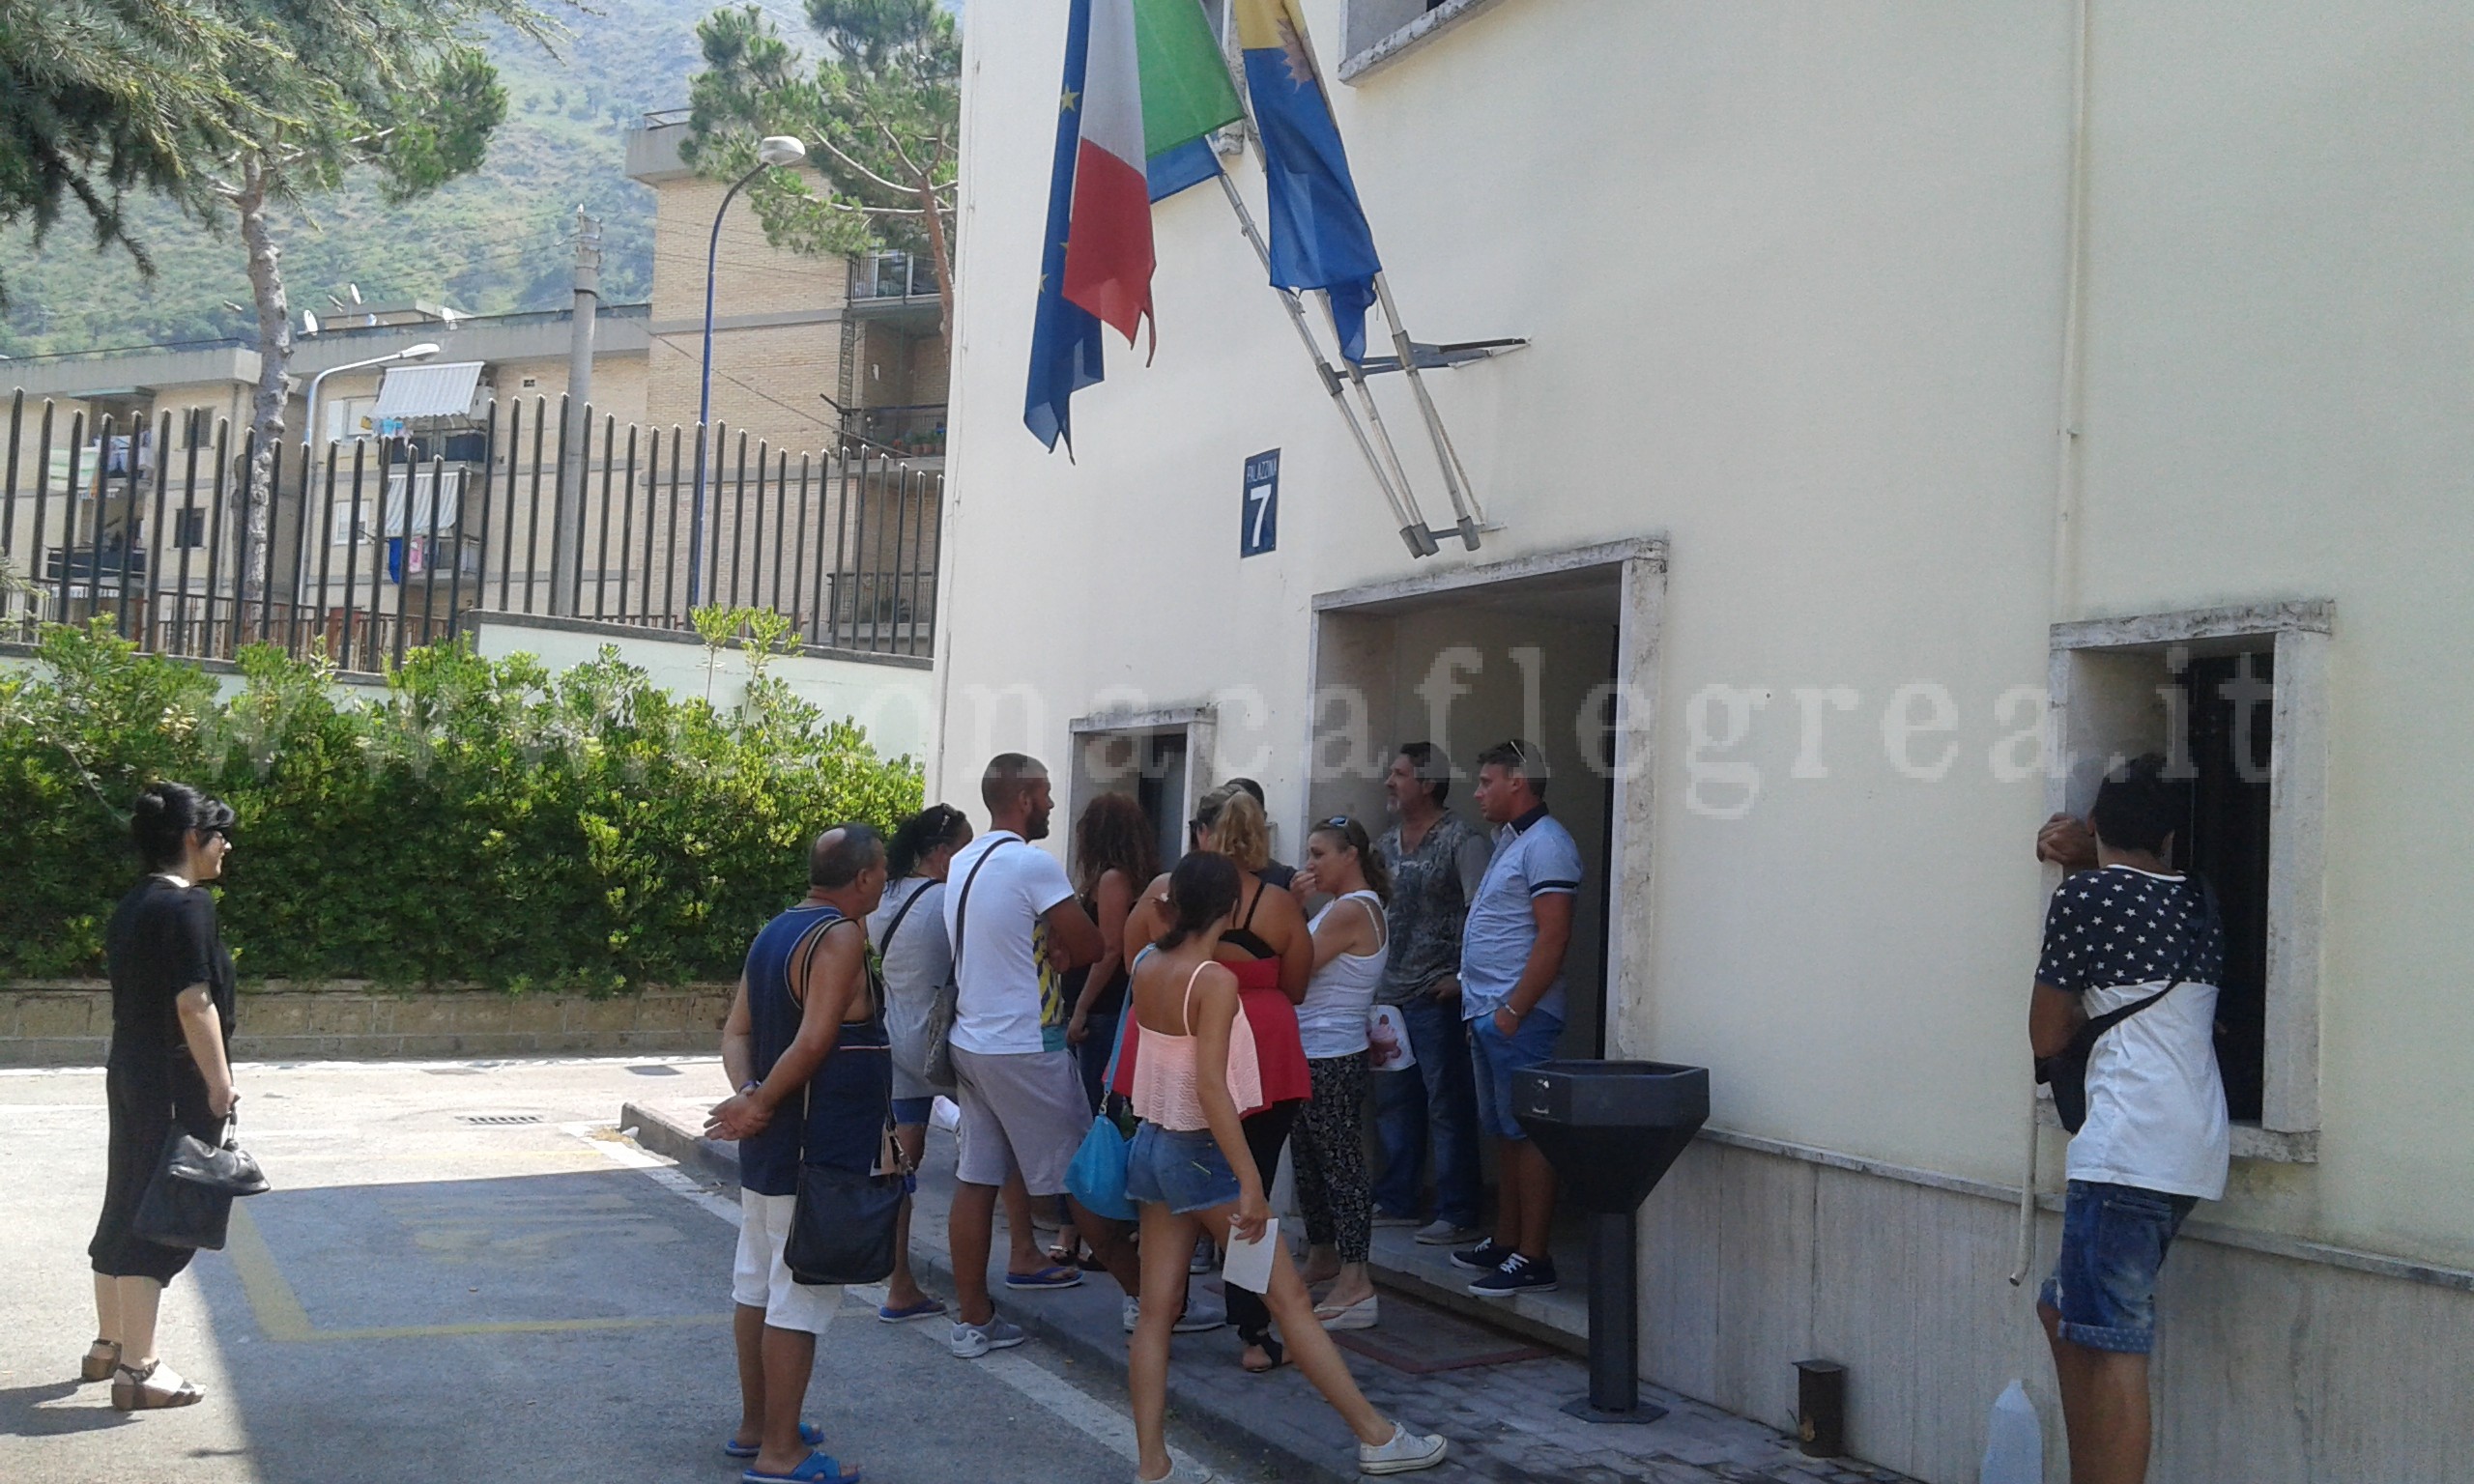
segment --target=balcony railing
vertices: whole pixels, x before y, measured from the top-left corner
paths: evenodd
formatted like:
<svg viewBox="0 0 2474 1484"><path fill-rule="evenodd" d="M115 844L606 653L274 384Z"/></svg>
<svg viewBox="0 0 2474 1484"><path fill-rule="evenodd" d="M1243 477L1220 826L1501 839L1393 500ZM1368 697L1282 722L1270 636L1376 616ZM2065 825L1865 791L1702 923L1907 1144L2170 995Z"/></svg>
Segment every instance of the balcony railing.
<svg viewBox="0 0 2474 1484"><path fill-rule="evenodd" d="M849 297L855 300L937 297L938 290L933 262L903 251L880 252L852 260Z"/></svg>

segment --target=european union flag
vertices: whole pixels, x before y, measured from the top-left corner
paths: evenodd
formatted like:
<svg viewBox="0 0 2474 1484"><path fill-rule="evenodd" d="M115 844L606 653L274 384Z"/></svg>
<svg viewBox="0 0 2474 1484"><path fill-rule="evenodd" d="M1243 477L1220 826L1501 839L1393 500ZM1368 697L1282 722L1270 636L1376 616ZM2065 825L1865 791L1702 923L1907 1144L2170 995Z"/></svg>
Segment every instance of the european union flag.
<svg viewBox="0 0 2474 1484"><path fill-rule="evenodd" d="M1080 141L1079 102L1085 81L1090 23L1090 0L1070 0L1064 69L1031 353L1025 414L1026 425L1051 451L1061 437L1071 449L1070 398L1075 391L1103 381L1102 325L1097 317L1064 299L1066 246L1070 231L1076 166Z"/></svg>
<svg viewBox="0 0 2474 1484"><path fill-rule="evenodd" d="M1245 71L1265 159L1272 283L1294 290L1321 289L1327 294L1345 359L1354 364L1365 359L1365 314L1375 299L1373 278L1382 270L1302 22L1291 0L1235 0Z"/></svg>

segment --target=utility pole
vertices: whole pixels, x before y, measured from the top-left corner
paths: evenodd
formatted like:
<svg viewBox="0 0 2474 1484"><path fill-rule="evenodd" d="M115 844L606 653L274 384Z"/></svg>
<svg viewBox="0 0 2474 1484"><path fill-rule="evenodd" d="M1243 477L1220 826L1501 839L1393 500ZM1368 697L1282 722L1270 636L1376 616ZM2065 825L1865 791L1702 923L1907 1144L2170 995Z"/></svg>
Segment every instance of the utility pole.
<svg viewBox="0 0 2474 1484"><path fill-rule="evenodd" d="M589 447L592 429L589 412L591 395L592 363L599 299L602 227L579 203L575 212L575 252L567 403L570 413L570 435L562 451L555 528L550 613L574 617L578 611L578 590L589 478L585 450Z"/></svg>

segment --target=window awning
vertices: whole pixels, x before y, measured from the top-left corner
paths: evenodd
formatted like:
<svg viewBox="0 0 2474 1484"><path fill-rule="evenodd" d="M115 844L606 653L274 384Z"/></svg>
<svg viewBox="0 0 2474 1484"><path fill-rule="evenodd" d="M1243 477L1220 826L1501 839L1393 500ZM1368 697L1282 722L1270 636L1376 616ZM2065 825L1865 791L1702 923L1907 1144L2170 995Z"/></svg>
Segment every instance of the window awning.
<svg viewBox="0 0 2474 1484"><path fill-rule="evenodd" d="M484 361L399 366L388 370L370 416L377 421L468 416L472 412Z"/></svg>

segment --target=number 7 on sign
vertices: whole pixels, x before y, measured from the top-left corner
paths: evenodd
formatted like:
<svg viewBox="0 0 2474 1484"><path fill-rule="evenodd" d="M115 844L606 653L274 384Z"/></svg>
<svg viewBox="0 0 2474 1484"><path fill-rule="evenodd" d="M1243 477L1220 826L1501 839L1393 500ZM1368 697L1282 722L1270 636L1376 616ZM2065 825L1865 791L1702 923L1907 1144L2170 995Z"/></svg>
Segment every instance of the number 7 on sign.
<svg viewBox="0 0 2474 1484"><path fill-rule="evenodd" d="M1262 555L1274 551L1277 547L1280 450L1275 449L1250 457L1245 461L1241 516L1240 558Z"/></svg>

